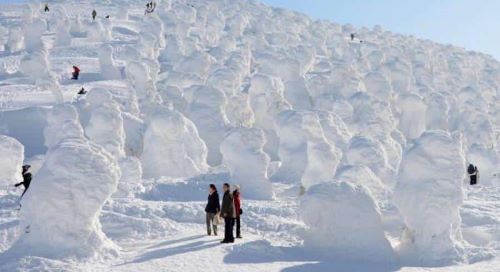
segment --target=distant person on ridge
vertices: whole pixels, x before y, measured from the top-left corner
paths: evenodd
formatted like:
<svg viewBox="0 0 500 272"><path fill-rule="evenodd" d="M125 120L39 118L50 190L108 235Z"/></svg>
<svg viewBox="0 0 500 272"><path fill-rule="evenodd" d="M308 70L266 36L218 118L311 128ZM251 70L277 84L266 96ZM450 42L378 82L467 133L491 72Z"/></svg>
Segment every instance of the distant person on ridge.
<svg viewBox="0 0 500 272"><path fill-rule="evenodd" d="M224 219L225 225L225 232L224 239L220 243L234 243L233 226L234 228L234 218L236 217L234 201L233 200L233 196L230 190L230 186L228 183L224 183L223 187L224 193L221 208L221 214Z"/></svg>
<svg viewBox="0 0 500 272"><path fill-rule="evenodd" d="M478 168L472 164L469 164L467 171L470 178L470 185L476 185L478 180L479 174Z"/></svg>
<svg viewBox="0 0 500 272"><path fill-rule="evenodd" d="M207 232L208 236L210 236L212 232L212 228L215 236L217 236L217 224L215 218L218 214L220 211L220 206L219 195L216 188L217 187L213 184L209 184L209 189L208 202L205 209L206 215L206 220Z"/></svg>
<svg viewBox="0 0 500 272"><path fill-rule="evenodd" d="M354 41L355 37L355 34L353 33L350 34L351 41Z"/></svg>
<svg viewBox="0 0 500 272"><path fill-rule="evenodd" d="M242 238L241 233L241 223L240 218L242 213L241 204L241 200L240 187L241 186L237 185L234 187L236 188L233 192L233 196L235 209L236 217L235 222L236 220L236 238L240 239Z"/></svg>
<svg viewBox="0 0 500 272"><path fill-rule="evenodd" d="M78 95L84 95L88 92L83 88L85 87L83 87L79 90Z"/></svg>
<svg viewBox="0 0 500 272"><path fill-rule="evenodd" d="M70 79L74 80L78 80L79 75L80 71L80 70L77 66L73 66L73 69L72 78Z"/></svg>
<svg viewBox="0 0 500 272"><path fill-rule="evenodd" d="M96 10L93 10L92 13L92 18L94 22L95 20L95 19L97 15L97 14Z"/></svg>
<svg viewBox="0 0 500 272"><path fill-rule="evenodd" d="M30 185L32 179L32 175L29 171L30 165L25 165L22 167L22 171L23 181L14 185L16 187L18 187L22 185L24 186L24 190L20 198L20 200L22 199L24 195L27 191Z"/></svg>
<svg viewBox="0 0 500 272"><path fill-rule="evenodd" d="M44 9L45 12L49 12L50 11L48 5L48 3L46 3Z"/></svg>

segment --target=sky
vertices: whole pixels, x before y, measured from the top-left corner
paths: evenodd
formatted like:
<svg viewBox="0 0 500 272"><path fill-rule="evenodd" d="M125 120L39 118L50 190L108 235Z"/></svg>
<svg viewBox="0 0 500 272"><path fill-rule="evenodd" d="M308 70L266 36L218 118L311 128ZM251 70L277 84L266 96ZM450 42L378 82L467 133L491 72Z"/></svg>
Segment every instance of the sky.
<svg viewBox="0 0 500 272"><path fill-rule="evenodd" d="M261 0L265 3L273 6L286 8L302 12L318 19L328 19L335 22L345 24L349 23L357 27L365 26L370 28L377 24L388 30L399 33L413 35L420 38L427 38L437 42L456 45L472 50L490 54L500 61L500 0Z"/></svg>

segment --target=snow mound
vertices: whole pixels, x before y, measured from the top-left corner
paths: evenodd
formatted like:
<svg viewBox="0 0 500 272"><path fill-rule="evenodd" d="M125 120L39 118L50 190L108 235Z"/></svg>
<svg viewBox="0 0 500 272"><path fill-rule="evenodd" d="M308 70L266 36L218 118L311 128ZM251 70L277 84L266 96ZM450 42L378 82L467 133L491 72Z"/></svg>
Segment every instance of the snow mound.
<svg viewBox="0 0 500 272"><path fill-rule="evenodd" d="M85 133L87 137L95 143L101 146L116 158L121 160L125 155L124 147L125 145L125 139L124 122L119 105L114 101L110 92L104 89L99 88L95 88L90 90L87 96L87 102L89 103L90 119L85 128Z"/></svg>
<svg viewBox="0 0 500 272"><path fill-rule="evenodd" d="M102 232L98 217L105 202L116 189L120 173L119 167L111 155L96 145L83 138L83 132L78 135L66 133L60 133L58 142L52 144L47 154L43 165L34 178L28 191L23 200L20 221L20 225L25 232L10 250L10 254L31 255L57 259L66 257L89 258L95 258L102 254L117 254L116 247ZM64 108L59 107L49 116L51 123L67 113L69 117L75 117L76 110L70 106ZM78 128L79 124L73 121L73 127L69 129L66 121L60 131L77 130L82 131L82 127Z"/></svg>
<svg viewBox="0 0 500 272"><path fill-rule="evenodd" d="M16 183L22 181L21 168L23 164L24 158L24 146L15 139L4 135L0 135L0 154L3 154L0 158L0 186L11 186Z"/></svg>
<svg viewBox="0 0 500 272"><path fill-rule="evenodd" d="M462 248L461 221L459 210L463 200L462 185L466 171L466 165L463 152L461 148L461 140L453 138L447 133L442 131L428 131L416 140L415 144L409 149L404 154L394 191L394 201L404 218L407 228L402 239L400 250L402 257L411 263L422 265L442 265L462 261L464 257Z"/></svg>
<svg viewBox="0 0 500 272"><path fill-rule="evenodd" d="M271 199L273 195L272 187L267 175L270 159L268 155L262 151L265 143L265 137L263 131L259 129L245 128L234 128L228 135L221 144L221 152L223 155L223 161L230 171L231 177L231 183L240 185L247 198L260 199Z"/></svg>
<svg viewBox="0 0 500 272"><path fill-rule="evenodd" d="M152 112L146 122L146 128L143 139L144 145L144 149L141 158L145 178L156 178L164 176L176 178L177 177L188 177L203 173L207 170L207 147L200 137L194 124L180 113L176 111L163 108L159 108Z"/></svg>
<svg viewBox="0 0 500 272"><path fill-rule="evenodd" d="M304 246L311 252L331 259L356 262L361 261L379 263L395 263L396 255L385 235L382 225L380 212L376 203L365 187L344 182L329 182L313 185L307 192L301 201L300 208L300 215L309 228L304 237Z"/></svg>
<svg viewBox="0 0 500 272"><path fill-rule="evenodd" d="M290 110L281 112L276 123L277 132L280 140L279 151L279 156L282 162L282 166L272 178L280 181L292 182L301 181L304 186L308 187L316 182L327 181L333 178L336 168L340 160L340 156L338 151L332 144L327 141L320 121L317 114L313 112L301 112Z"/></svg>

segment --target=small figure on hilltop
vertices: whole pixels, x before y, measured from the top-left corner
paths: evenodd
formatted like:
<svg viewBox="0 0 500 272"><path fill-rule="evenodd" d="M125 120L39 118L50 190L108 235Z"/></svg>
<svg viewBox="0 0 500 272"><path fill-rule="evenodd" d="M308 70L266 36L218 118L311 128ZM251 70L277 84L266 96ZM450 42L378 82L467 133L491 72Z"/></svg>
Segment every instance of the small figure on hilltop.
<svg viewBox="0 0 500 272"><path fill-rule="evenodd" d="M46 3L44 8L44 12L49 12L50 10L48 6L48 3Z"/></svg>
<svg viewBox="0 0 500 272"><path fill-rule="evenodd" d="M149 1L146 5L146 7L145 14L146 14L154 12L154 11L156 7L156 2L152 1L150 3Z"/></svg>
<svg viewBox="0 0 500 272"><path fill-rule="evenodd" d="M224 239L220 243L234 243L234 236L233 232L234 224L234 220L236 216L234 203L233 196L230 190L230 186L228 183L224 183L223 187L224 193L221 208L221 215L223 216L225 225L225 232Z"/></svg>
<svg viewBox="0 0 500 272"><path fill-rule="evenodd" d="M477 167L472 164L469 164L467 171L470 178L470 185L476 185L479 177L479 172Z"/></svg>
<svg viewBox="0 0 500 272"><path fill-rule="evenodd" d="M211 235L211 231L213 228L213 232L216 237L217 235L217 217L219 216L220 208L219 195L215 185L210 183L209 188L208 202L205 209L206 215L206 219L207 233L209 237Z"/></svg>
<svg viewBox="0 0 500 272"><path fill-rule="evenodd" d="M240 239L242 238L241 233L241 223L240 218L242 213L241 204L241 200L240 187L241 186L237 185L234 187L236 188L233 192L234 203L236 216L236 238Z"/></svg>
<svg viewBox="0 0 500 272"><path fill-rule="evenodd" d="M95 19L97 15L97 14L96 10L93 10L92 13L92 18L94 22L95 20Z"/></svg>
<svg viewBox="0 0 500 272"><path fill-rule="evenodd" d="M78 80L79 75L80 71L80 70L77 66L73 66L73 69L72 78L70 79L74 80Z"/></svg>
<svg viewBox="0 0 500 272"><path fill-rule="evenodd" d="M25 165L23 166L22 167L22 171L23 181L14 185L16 187L18 187L22 185L24 186L24 190L20 198L20 200L21 200L27 191L30 185L32 179L32 175L29 171L29 170L31 166L29 165Z"/></svg>
<svg viewBox="0 0 500 272"><path fill-rule="evenodd" d="M350 34L351 41L354 41L355 37L355 34L353 33Z"/></svg>
<svg viewBox="0 0 500 272"><path fill-rule="evenodd" d="M77 94L80 95L84 95L88 92L83 88L85 87L82 87Z"/></svg>

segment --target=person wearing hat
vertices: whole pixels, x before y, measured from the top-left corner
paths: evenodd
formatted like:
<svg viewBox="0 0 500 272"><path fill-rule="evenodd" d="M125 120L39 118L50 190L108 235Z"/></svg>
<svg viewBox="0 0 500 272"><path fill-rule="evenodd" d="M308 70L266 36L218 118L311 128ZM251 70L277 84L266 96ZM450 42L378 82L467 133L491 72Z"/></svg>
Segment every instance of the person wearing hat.
<svg viewBox="0 0 500 272"><path fill-rule="evenodd" d="M15 187L22 185L24 186L24 191L22 194L20 199L22 199L22 198L27 191L30 185L32 179L32 175L29 171L30 165L24 165L22 168L22 170L23 182L22 182L15 184Z"/></svg>
<svg viewBox="0 0 500 272"><path fill-rule="evenodd" d="M233 197L235 209L236 216L235 220L236 224L236 238L241 239L241 224L240 217L242 213L241 205L240 186L236 184L235 189L233 192Z"/></svg>

